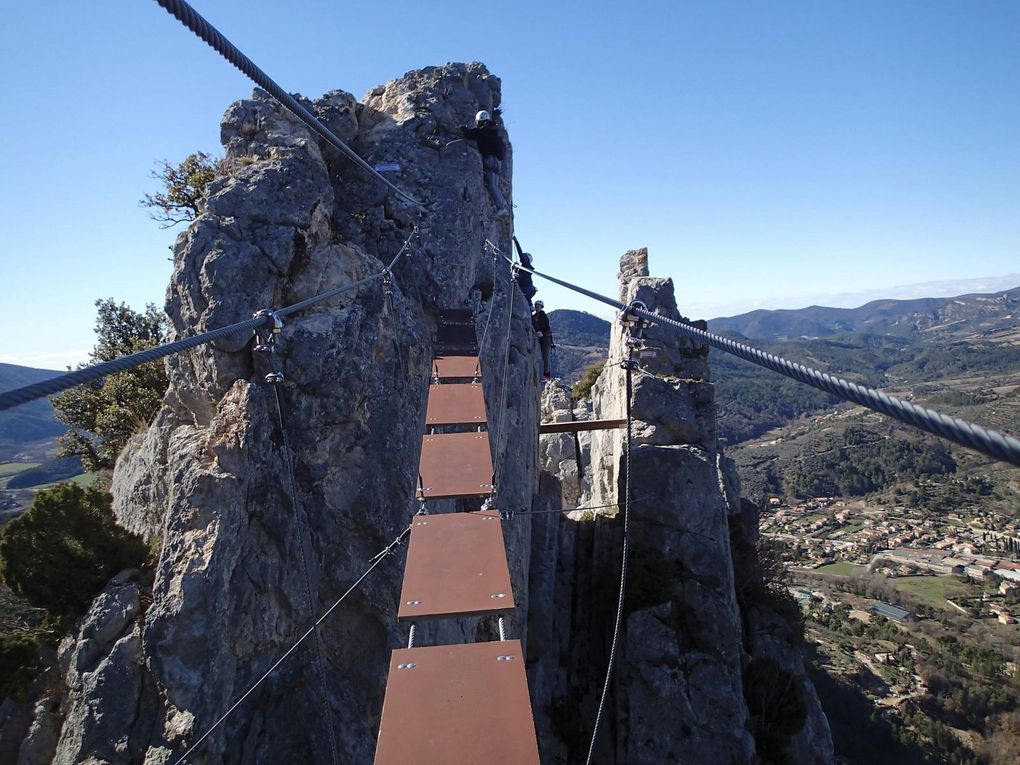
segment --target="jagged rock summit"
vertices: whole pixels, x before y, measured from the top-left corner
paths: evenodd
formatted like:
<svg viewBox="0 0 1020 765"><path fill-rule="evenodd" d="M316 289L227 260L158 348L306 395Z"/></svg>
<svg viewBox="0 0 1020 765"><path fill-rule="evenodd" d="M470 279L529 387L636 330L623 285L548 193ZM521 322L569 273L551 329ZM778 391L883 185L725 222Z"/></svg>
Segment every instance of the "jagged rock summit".
<svg viewBox="0 0 1020 765"><path fill-rule="evenodd" d="M459 138L458 126L501 104L500 81L478 63L425 68L374 89L360 100L338 90L305 104L369 163L388 167L392 181L424 204L420 210L357 169L262 92L228 107L221 126L227 157L199 217L177 240L166 308L176 337L213 329L374 275L410 240L408 254L396 263L389 295L378 281L286 319L271 354L253 352L251 337L225 338L168 360L170 387L153 426L133 440L117 464L113 486L117 518L159 551L154 576L128 571L112 580L60 649L59 662L21 722L20 765L48 762L163 765L178 760L366 570L376 555L406 528L412 515L436 312L449 306L474 308L497 481L497 507L515 512L503 526L517 609L507 626L527 647L529 680L543 763L583 762L607 659L619 562L619 514L561 511L568 507L618 504L625 479L622 432L538 439L540 401L551 419L618 417L623 410L624 372L609 366L596 385L590 410L550 384L539 390L539 355L525 299L510 287L510 268L484 248L486 240L507 244L510 223L493 215L477 151ZM736 590L756 575L741 545L755 539L756 520L715 440L712 393L704 348L653 327L644 334L649 355L635 381L633 560L619 662L596 761L610 764L752 762L760 749L746 686L749 666L773 666L804 688L806 724L785 736L795 763L831 763L829 733L790 640L767 611L739 601ZM321 624L322 661L308 639L187 758L190 763L329 763L331 720L340 762L372 762L390 650L406 644L406 630L396 624L402 553L390 556ZM671 281L649 276L647 250L621 261L621 296L678 319ZM495 624L486 618L419 627L419 645L496 639ZM610 357L626 353L622 329L614 327ZM511 199L512 152L503 169L504 195ZM455 499L431 504L433 513L460 509ZM269 371L283 372L283 383L267 384Z"/></svg>

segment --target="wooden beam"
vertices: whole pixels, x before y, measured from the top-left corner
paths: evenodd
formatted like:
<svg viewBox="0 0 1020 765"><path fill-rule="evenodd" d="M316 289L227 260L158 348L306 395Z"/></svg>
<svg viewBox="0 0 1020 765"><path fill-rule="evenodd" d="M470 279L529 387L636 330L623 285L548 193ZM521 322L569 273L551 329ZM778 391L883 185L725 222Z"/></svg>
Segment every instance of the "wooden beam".
<svg viewBox="0 0 1020 765"><path fill-rule="evenodd" d="M587 431L622 428L626 426L626 419L607 419L603 420L589 420L540 423L539 434L556 433L574 433L582 431Z"/></svg>

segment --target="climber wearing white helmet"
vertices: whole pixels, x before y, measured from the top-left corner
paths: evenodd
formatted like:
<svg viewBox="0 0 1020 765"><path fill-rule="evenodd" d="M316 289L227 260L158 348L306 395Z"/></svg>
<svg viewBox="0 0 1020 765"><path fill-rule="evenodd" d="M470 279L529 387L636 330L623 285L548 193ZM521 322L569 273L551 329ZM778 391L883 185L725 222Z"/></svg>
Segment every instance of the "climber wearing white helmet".
<svg viewBox="0 0 1020 765"><path fill-rule="evenodd" d="M497 217L502 217L509 214L509 210L500 188L501 164L506 154L506 146L499 129L490 112L481 109L475 116L475 127L461 126L461 132L465 138L474 140L481 156L487 189L493 204L496 208ZM494 112L499 116L499 109Z"/></svg>
<svg viewBox="0 0 1020 765"><path fill-rule="evenodd" d="M534 304L534 312L532 316L532 325L540 344L543 363L543 379L547 380L551 379L550 351L553 346L553 340L548 317L544 310L544 302L538 299Z"/></svg>

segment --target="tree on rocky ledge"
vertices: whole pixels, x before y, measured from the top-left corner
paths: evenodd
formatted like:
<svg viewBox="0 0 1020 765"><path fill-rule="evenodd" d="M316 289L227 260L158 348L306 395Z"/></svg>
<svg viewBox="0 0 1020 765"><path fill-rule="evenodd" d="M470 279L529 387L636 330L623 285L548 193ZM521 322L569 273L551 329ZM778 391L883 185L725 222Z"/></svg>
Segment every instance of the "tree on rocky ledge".
<svg viewBox="0 0 1020 765"><path fill-rule="evenodd" d="M73 483L63 483L37 494L30 509L6 525L0 535L0 576L13 591L34 605L46 609L55 623L65 627L81 614L111 576L124 569L143 566L149 550L141 538L116 525L111 508L111 496L103 490L93 487L85 489Z"/></svg>
<svg viewBox="0 0 1020 765"><path fill-rule="evenodd" d="M139 204L143 207L149 209L151 217L163 228L170 228L178 224L195 220L200 213L207 185L216 175L219 161L200 151L189 155L180 163L175 166L165 159L157 163L156 169L151 172L151 177L162 182L166 190L152 195L146 194Z"/></svg>
<svg viewBox="0 0 1020 765"><path fill-rule="evenodd" d="M148 426L157 411L168 384L163 362L159 360L144 364L127 371L109 375L96 385L85 384L68 390L51 399L57 419L69 426L69 431L59 439L61 447L58 456L80 455L85 469L92 472L112 469L120 452L130 436ZM98 314L95 329L98 341L90 355L90 363L100 363L154 347L165 339L166 317L152 304L147 305L144 312L136 312L124 303L119 304L110 298L97 301Z"/></svg>

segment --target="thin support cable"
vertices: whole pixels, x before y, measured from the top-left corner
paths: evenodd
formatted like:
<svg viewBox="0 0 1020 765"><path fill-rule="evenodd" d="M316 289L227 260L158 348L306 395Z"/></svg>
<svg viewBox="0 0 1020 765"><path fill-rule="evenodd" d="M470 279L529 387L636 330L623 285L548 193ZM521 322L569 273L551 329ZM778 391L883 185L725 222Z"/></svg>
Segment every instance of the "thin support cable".
<svg viewBox="0 0 1020 765"><path fill-rule="evenodd" d="M412 531L409 525L388 545L381 550L373 559L371 564L359 577L307 631L301 635L281 657L240 697L231 706L174 764L182 765L186 760L201 744L211 734L290 656L294 653L297 649L315 630L349 595L355 591L368 576L404 539Z"/></svg>
<svg viewBox="0 0 1020 765"><path fill-rule="evenodd" d="M493 287L493 293L490 297L488 311L481 341L479 345L480 351L484 351L487 336L495 302L496 273L498 260L498 253L494 248L492 261L491 276ZM488 239L485 243L489 244Z"/></svg>
<svg viewBox="0 0 1020 765"><path fill-rule="evenodd" d="M292 448L284 416L279 385L272 384L277 415L282 437L282 449L286 472L288 477L292 506L299 521L298 528L299 546L308 611L310 615L315 614L315 602L311 580L308 552L311 531L308 517L300 500L296 480ZM320 632L317 624L314 628L313 639L315 651L315 661L322 696L324 716L327 728L331 752L334 765L339 765L340 761L330 699Z"/></svg>
<svg viewBox="0 0 1020 765"><path fill-rule="evenodd" d="M273 312L263 311L252 318L115 359L90 366L0 394L0 411L58 393L81 384L97 381L111 374L122 372L155 360L226 337L245 332L251 332L273 323L274 317L282 317L290 315L349 291L357 289L381 278L392 270L414 236L421 236L416 225L395 257L382 271L359 281L332 289Z"/></svg>
<svg viewBox="0 0 1020 765"><path fill-rule="evenodd" d="M619 301L546 274L519 266L521 269L620 310L631 310L635 315L683 334L697 341L798 381L893 418L927 432L975 450L993 458L1020 466L1020 440L1012 436L906 402L876 390L810 368L664 316L636 307L631 308Z"/></svg>
<svg viewBox="0 0 1020 765"><path fill-rule="evenodd" d="M157 0L158 4L250 79L269 93L314 132L360 167L413 205L424 209L423 204L385 178L329 129L291 95L285 91L250 59L184 0Z"/></svg>
<svg viewBox="0 0 1020 765"><path fill-rule="evenodd" d="M501 468L504 461L506 445L508 440L505 436L504 427L508 385L508 370L510 350L512 338L511 330L513 310L513 299L515 295L516 284L511 278L507 301L508 299L506 339L500 401L500 409L496 439L496 465L493 478L493 491L497 491L502 473Z"/></svg>
<svg viewBox="0 0 1020 765"><path fill-rule="evenodd" d="M618 600L611 646L606 673L587 758L586 765L591 765L599 729L612 677L622 623L625 596L629 550L629 523L631 499L631 472L632 430L631 400L632 396L632 376L635 362L624 362L626 371L626 414L627 420L625 462L625 493L622 507L623 523L623 536L621 558L621 569Z"/></svg>
<svg viewBox="0 0 1020 765"><path fill-rule="evenodd" d="M586 511L615 507L619 507L618 503L610 503L608 504L568 508L552 510L536 510L520 511L513 514L513 517L519 516L526 516L548 514L564 514L573 512Z"/></svg>

